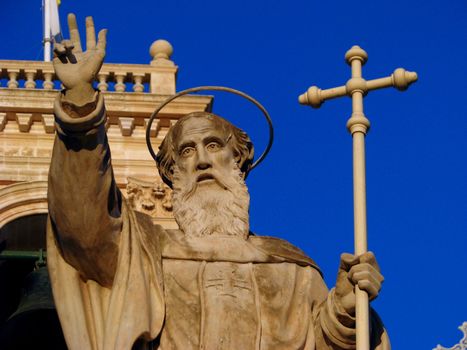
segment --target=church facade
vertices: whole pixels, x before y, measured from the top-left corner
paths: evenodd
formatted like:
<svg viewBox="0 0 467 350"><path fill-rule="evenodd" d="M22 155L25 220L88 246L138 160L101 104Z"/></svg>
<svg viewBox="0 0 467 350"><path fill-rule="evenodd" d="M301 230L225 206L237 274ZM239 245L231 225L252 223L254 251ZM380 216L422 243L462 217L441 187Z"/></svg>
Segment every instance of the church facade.
<svg viewBox="0 0 467 350"><path fill-rule="evenodd" d="M47 180L55 131L53 112L53 103L61 88L54 73L52 62L0 60L0 344L6 348L16 348L23 345L34 344L55 321L55 328L59 328L50 291L45 267L47 259L45 236L47 213ZM108 120L106 126L111 150L114 173L117 185L132 207L136 210L150 215L154 222L168 229L177 228L172 212L171 190L160 178L153 160L148 152L145 139L146 126L153 111L169 96L176 92L176 80L178 68L171 58L173 48L167 41L157 40L150 47L151 61L147 64L104 64L93 86L105 95ZM212 110L212 96L189 95L182 97L165 107L153 124L151 130L154 148L158 146L171 126L182 116L191 112ZM27 340L20 332L31 322L36 331ZM61 334L58 330L57 341L49 346L60 344ZM52 314L47 314L45 310L52 310Z"/></svg>

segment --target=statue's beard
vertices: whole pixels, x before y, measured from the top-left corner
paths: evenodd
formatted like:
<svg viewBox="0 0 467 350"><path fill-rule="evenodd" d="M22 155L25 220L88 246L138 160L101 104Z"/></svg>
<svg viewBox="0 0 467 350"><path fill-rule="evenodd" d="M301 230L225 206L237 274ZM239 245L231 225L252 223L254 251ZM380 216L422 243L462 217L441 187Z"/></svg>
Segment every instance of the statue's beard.
<svg viewBox="0 0 467 350"><path fill-rule="evenodd" d="M197 182L197 176L182 176L177 166L174 167L173 188L173 205L174 217L180 228L188 237L202 237L218 235L223 236L234 236L247 239L249 231L249 194L236 162L230 169L220 172L211 168L205 171L215 178L208 183Z"/></svg>

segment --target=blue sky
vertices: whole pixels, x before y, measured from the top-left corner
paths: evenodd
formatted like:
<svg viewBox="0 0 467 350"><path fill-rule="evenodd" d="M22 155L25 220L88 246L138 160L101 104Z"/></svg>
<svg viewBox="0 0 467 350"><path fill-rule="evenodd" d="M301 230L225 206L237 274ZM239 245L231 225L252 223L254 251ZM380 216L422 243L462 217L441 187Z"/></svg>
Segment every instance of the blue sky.
<svg viewBox="0 0 467 350"><path fill-rule="evenodd" d="M457 328L467 317L466 287L467 255L467 137L465 97L467 89L467 4L464 0L436 1L265 1L261 0L213 1L149 1L81 1L63 0L60 10L63 27L68 12L75 12L83 29L85 15L93 15L97 28L109 28L106 63L149 63L149 45L158 38L168 39L175 48L173 59L179 67L177 90L202 85L224 85L243 90L258 99L269 111L274 121L276 136L273 148L267 160L251 174L247 182L252 196L251 213L252 229L259 234L278 236L300 246L324 269L327 285L334 285L340 253L353 250L353 220L351 138L344 126L351 112L351 100L346 98L326 102L318 111L299 105L296 98L312 84L326 88L345 84L351 72L342 57L352 45L358 44L368 52L370 58L362 70L366 79L388 76L397 66L416 71L420 80L403 93L393 89L372 92L365 99L365 111L373 126L367 138L367 184L369 248L375 252L386 279L380 297L373 303L388 328L394 349L431 349L439 343L449 348L462 337ZM42 59L40 0L1 1L0 59ZM235 97L217 94L213 111L228 118L251 134L259 152L267 141L266 124L252 107Z"/></svg>

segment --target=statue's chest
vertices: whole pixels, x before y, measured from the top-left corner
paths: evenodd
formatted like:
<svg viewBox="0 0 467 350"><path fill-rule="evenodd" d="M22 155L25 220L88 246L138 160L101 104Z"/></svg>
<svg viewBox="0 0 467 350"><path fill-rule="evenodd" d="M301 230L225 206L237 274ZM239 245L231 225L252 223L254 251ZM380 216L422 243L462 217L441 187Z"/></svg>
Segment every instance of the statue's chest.
<svg viewBox="0 0 467 350"><path fill-rule="evenodd" d="M163 264L166 307L166 327L178 327L179 331L186 332L180 328L186 327L187 332L192 333L190 342L196 347L208 349L246 349L255 348L260 324L259 313L259 297L252 264L244 264L225 262L200 262L166 259Z"/></svg>

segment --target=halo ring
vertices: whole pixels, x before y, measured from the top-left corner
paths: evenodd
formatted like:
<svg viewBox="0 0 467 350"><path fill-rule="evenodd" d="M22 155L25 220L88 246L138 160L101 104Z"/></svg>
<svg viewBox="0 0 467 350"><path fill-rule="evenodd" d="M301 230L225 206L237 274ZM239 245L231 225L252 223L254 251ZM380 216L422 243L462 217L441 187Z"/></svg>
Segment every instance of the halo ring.
<svg viewBox="0 0 467 350"><path fill-rule="evenodd" d="M274 136L274 130L272 121L267 111L256 99L241 91L232 88L220 86L199 86L183 90L168 98L153 112L149 119L146 131L146 141L149 152L155 161L156 159L156 153L155 153L151 143L150 131L152 126L153 121L163 108L178 97L194 92L205 91L222 91L234 94L243 97L255 105L259 109L260 109L268 123L269 131L269 140L267 146L260 156L249 168L247 172L252 170L264 160L272 147Z"/></svg>

